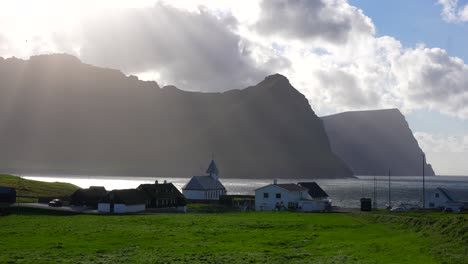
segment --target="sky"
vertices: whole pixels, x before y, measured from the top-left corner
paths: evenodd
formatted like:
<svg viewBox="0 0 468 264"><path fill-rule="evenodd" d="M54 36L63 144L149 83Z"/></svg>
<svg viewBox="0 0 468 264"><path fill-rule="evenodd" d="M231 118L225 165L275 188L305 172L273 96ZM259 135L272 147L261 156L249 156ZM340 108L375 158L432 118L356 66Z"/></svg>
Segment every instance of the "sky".
<svg viewBox="0 0 468 264"><path fill-rule="evenodd" d="M295 87L307 97L312 108L320 116L346 111L391 108L397 108L404 113L410 126L436 172L442 175L468 175L468 48L468 0L398 0L386 1L364 0L255 0L248 1L210 0L189 1L177 0L95 1L20 0L0 2L0 57L14 57L26 59L31 55L52 53L68 53L76 56L86 63L104 67L115 68L144 80L155 80L161 85L173 84L184 90L208 92L219 92L247 87L261 81L267 74L280 73L286 76Z"/></svg>

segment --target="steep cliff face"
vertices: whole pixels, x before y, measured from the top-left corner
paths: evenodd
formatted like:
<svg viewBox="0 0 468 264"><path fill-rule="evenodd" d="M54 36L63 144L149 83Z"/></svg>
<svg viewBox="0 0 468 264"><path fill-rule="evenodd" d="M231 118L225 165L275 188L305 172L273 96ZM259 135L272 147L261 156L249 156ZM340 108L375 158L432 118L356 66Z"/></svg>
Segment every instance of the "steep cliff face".
<svg viewBox="0 0 468 264"><path fill-rule="evenodd" d="M386 175L390 169L392 175L411 176L417 176L422 174L422 156L423 152L417 142L404 117L398 109L390 109L386 110L348 112L322 117L333 151L342 159L346 162L356 175ZM426 163L425 166L425 175L435 175L431 165Z"/></svg>
<svg viewBox="0 0 468 264"><path fill-rule="evenodd" d="M155 82L143 82L134 77L128 77L117 71L84 64L74 57L66 55L45 55L31 58L27 61L15 59L0 60L0 147L0 169L8 171L17 171L25 173L52 173L126 175L148 175L158 177L189 177L202 171L213 154L221 170L220 177L245 178L293 178L352 177L351 171L331 150L322 122L311 109L305 97L292 87L283 75L271 75L257 85L240 90L234 90L223 93L199 93L182 91L172 86L160 88Z"/></svg>

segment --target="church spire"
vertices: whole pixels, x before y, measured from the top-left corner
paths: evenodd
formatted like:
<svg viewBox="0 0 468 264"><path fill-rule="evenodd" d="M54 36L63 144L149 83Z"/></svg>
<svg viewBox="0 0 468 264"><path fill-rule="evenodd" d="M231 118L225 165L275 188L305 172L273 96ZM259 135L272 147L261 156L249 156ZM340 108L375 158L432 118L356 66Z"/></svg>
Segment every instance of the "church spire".
<svg viewBox="0 0 468 264"><path fill-rule="evenodd" d="M219 173L219 171L214 160L212 159L207 170L206 169L206 173L207 173L212 177L216 177L216 179Z"/></svg>

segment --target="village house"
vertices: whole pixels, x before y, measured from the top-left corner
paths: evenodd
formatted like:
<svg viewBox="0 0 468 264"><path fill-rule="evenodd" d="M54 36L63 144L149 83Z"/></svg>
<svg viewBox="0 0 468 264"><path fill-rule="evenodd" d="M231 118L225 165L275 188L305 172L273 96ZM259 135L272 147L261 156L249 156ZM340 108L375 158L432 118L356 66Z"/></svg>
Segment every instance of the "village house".
<svg viewBox="0 0 468 264"><path fill-rule="evenodd" d="M16 203L16 190L15 188L7 187L0 187L0 208L2 208L10 206L12 204Z"/></svg>
<svg viewBox="0 0 468 264"><path fill-rule="evenodd" d="M315 182L299 182L298 185L308 189L308 193L311 197L314 200L322 202L325 204L325 209L327 210L331 210L332 204L332 202L327 193Z"/></svg>
<svg viewBox="0 0 468 264"><path fill-rule="evenodd" d="M314 199L309 193L309 189L300 185L291 183L282 184L278 184L276 180L272 184L259 188L255 190L255 209L258 211L291 210L304 212L323 211L327 209L328 200L320 199ZM317 191L315 189L311 192Z"/></svg>
<svg viewBox="0 0 468 264"><path fill-rule="evenodd" d="M218 178L219 171L214 160L212 159L206 172L209 175L201 176L193 176L189 182L182 188L184 196L189 200L207 201L214 200L219 200L219 197L227 193L225 188Z"/></svg>
<svg viewBox="0 0 468 264"><path fill-rule="evenodd" d="M104 198L99 201L98 206L98 212L105 213L118 213L116 214L128 213L141 212L146 210L146 198L143 192L135 189L125 189L121 190L113 190L108 193Z"/></svg>
<svg viewBox="0 0 468 264"><path fill-rule="evenodd" d="M425 208L449 208L453 210L454 212L458 212L462 210L464 207L464 203L460 201L455 200L453 196L446 189L439 187L438 188L431 190L427 190L425 196Z"/></svg>
<svg viewBox="0 0 468 264"><path fill-rule="evenodd" d="M165 180L164 183L159 183L156 180L154 184L142 184L136 189L143 192L146 198L146 208L159 208L178 207L185 206L185 198L182 194L172 183L167 183Z"/></svg>
<svg viewBox="0 0 468 264"><path fill-rule="evenodd" d="M97 208L99 201L104 198L107 194L107 192L105 188L100 186L90 186L89 188L85 189L79 189L74 192L70 197L70 205L79 206L85 206L91 208Z"/></svg>

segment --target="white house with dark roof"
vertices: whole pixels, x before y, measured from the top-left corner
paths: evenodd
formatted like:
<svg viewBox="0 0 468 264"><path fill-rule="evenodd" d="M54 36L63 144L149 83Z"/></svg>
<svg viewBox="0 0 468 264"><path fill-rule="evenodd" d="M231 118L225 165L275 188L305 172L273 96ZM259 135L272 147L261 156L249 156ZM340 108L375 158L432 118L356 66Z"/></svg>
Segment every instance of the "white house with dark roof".
<svg viewBox="0 0 468 264"><path fill-rule="evenodd" d="M146 210L146 198L143 192L139 190L133 189L125 189L121 190L113 190L109 192L106 196L99 201L98 206L98 212L103 213L118 213L116 214L141 212Z"/></svg>
<svg viewBox="0 0 468 264"><path fill-rule="evenodd" d="M193 176L189 182L182 188L184 197L189 200L219 200L220 195L224 195L227 193L225 188L218 178L219 171L214 160L212 159L206 172L209 175L199 176Z"/></svg>
<svg viewBox="0 0 468 264"><path fill-rule="evenodd" d="M425 204L425 208L449 208L456 212L460 211L465 207L465 203L457 200L450 194L448 190L444 189L445 188L437 187L439 188L426 190Z"/></svg>
<svg viewBox="0 0 468 264"><path fill-rule="evenodd" d="M292 183L280 184L275 180L273 184L264 186L255 190L255 209L258 211L271 211L292 210L306 212L319 211L323 211L327 209L327 202L322 199L314 199L309 193L309 189L300 185Z"/></svg>

